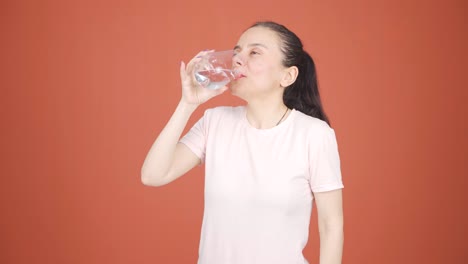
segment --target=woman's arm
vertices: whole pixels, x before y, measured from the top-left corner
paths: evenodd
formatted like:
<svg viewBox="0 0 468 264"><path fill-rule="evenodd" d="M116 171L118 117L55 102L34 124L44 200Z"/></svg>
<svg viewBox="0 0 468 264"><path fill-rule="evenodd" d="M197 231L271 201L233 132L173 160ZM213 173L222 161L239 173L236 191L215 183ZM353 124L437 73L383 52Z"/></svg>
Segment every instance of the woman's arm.
<svg viewBox="0 0 468 264"><path fill-rule="evenodd" d="M143 164L141 171L141 180L143 184L151 186L161 186L173 181L201 162L199 158L184 145L178 142L180 136L196 106L180 102L171 118L159 135L149 151Z"/></svg>
<svg viewBox="0 0 468 264"><path fill-rule="evenodd" d="M160 186L168 183L178 178L195 166L200 163L200 159L186 146L178 142L183 131L191 115L199 105L205 102L211 98L220 94L227 90L227 87L216 90L210 90L202 87L194 80L193 73L193 64L200 60L201 56L211 51L201 52L186 65L182 62L180 66L180 74L182 86L182 97L175 111L170 119L153 144L148 153L141 169L141 180L143 184L153 186Z"/></svg>
<svg viewBox="0 0 468 264"><path fill-rule="evenodd" d="M314 193L315 201L318 213L318 221L320 237L320 264L341 264L342 260L343 244L344 240L343 223L342 194L342 189L335 190L324 192Z"/></svg>

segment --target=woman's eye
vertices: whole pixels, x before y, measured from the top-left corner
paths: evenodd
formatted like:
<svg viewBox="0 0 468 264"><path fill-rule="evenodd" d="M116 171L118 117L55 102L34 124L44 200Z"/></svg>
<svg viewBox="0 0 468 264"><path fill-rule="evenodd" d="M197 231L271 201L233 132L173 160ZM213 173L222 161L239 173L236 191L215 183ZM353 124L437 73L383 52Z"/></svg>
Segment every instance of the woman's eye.
<svg viewBox="0 0 468 264"><path fill-rule="evenodd" d="M260 54L256 51L251 51L250 53L251 55L255 55Z"/></svg>

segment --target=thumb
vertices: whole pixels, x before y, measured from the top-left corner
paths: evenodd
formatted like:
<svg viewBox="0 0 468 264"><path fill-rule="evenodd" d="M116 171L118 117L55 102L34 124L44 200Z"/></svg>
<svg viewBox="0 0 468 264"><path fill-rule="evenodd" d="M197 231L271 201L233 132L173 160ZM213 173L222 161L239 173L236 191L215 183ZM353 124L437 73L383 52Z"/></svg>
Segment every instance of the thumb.
<svg viewBox="0 0 468 264"><path fill-rule="evenodd" d="M180 67L180 76L182 80L185 80L186 74L185 63L182 61L181 60Z"/></svg>
<svg viewBox="0 0 468 264"><path fill-rule="evenodd" d="M229 87L225 86L217 90L216 91L216 95L219 95L223 93L227 90L229 89L227 88Z"/></svg>

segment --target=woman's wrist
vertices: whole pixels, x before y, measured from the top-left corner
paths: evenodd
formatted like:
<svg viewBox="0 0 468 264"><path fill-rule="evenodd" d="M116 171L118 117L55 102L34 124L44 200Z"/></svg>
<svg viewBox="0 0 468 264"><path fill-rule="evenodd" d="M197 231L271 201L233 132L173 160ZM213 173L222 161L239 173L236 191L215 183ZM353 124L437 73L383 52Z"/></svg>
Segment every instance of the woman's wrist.
<svg viewBox="0 0 468 264"><path fill-rule="evenodd" d="M181 99L177 107L179 110L183 112L191 115L198 107L199 106L198 104L194 104L188 103Z"/></svg>

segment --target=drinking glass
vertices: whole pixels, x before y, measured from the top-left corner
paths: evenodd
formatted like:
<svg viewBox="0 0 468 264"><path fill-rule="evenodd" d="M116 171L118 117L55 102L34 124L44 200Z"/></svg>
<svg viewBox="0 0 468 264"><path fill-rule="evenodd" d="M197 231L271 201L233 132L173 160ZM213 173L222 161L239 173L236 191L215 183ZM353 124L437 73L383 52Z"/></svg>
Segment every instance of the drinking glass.
<svg viewBox="0 0 468 264"><path fill-rule="evenodd" d="M208 53L201 57L201 60L194 65L195 78L202 86L206 88L215 90L223 87L229 83L230 81L234 80L238 77L235 71L232 70L232 59L234 54L233 50L226 50L224 51L220 51L212 52Z"/></svg>

